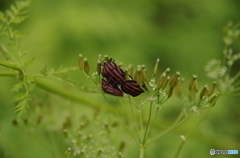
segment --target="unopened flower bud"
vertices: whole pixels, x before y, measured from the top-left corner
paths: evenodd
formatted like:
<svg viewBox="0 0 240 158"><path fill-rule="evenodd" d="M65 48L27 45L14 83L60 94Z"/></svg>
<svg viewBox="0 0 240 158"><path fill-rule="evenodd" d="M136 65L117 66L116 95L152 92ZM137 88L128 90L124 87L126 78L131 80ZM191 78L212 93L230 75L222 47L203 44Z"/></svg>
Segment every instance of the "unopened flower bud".
<svg viewBox="0 0 240 158"><path fill-rule="evenodd" d="M208 92L208 96L210 96L214 93L216 86L216 81L214 81L211 87L210 87Z"/></svg>
<svg viewBox="0 0 240 158"><path fill-rule="evenodd" d="M167 86L170 80L170 77L168 75L164 82L162 88L163 89L165 89Z"/></svg>
<svg viewBox="0 0 240 158"><path fill-rule="evenodd" d="M159 62L159 57L156 61L153 71L153 76L155 76L157 74Z"/></svg>
<svg viewBox="0 0 240 158"><path fill-rule="evenodd" d="M207 85L205 85L200 94L200 99L203 100L207 97L205 96L208 96L208 89Z"/></svg>
<svg viewBox="0 0 240 158"><path fill-rule="evenodd" d="M84 72L88 74L89 70L89 65L86 57L84 60Z"/></svg>
<svg viewBox="0 0 240 158"><path fill-rule="evenodd" d="M80 70L84 70L84 60L82 54L79 54L79 56L78 61Z"/></svg>

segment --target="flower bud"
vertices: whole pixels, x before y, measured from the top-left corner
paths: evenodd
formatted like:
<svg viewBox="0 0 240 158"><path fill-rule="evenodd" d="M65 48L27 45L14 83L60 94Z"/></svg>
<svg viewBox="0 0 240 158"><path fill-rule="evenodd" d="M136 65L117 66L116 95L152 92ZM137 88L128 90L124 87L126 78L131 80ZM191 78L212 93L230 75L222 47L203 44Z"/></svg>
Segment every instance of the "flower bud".
<svg viewBox="0 0 240 158"><path fill-rule="evenodd" d="M168 75L167 77L163 84L162 89L165 89L167 86L170 80L170 77Z"/></svg>
<svg viewBox="0 0 240 158"><path fill-rule="evenodd" d="M79 56L78 61L80 70L84 70L84 62L82 54L79 54Z"/></svg>
<svg viewBox="0 0 240 158"><path fill-rule="evenodd" d="M155 76L157 74L159 62L159 57L156 61L153 71L153 76Z"/></svg>

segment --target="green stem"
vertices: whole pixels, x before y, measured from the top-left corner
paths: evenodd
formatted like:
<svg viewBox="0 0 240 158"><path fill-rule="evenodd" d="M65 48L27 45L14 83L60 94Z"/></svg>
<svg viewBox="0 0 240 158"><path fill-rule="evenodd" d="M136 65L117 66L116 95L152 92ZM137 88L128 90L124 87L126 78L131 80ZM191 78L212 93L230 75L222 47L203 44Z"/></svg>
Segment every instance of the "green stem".
<svg viewBox="0 0 240 158"><path fill-rule="evenodd" d="M0 74L0 76L7 77L14 77L18 76L19 73L16 71L1 71Z"/></svg>
<svg viewBox="0 0 240 158"><path fill-rule="evenodd" d="M86 98L83 97L82 98L80 93L74 93L70 91L66 91L66 90L59 87L55 86L52 84L47 82L40 78L45 78L43 77L35 77L35 82L37 86L45 90L53 93L63 97L71 100L82 104L87 106L91 105L95 107L99 107L104 108L105 106L98 102L95 102Z"/></svg>
<svg viewBox="0 0 240 158"><path fill-rule="evenodd" d="M182 123L188 118L189 118L190 114L188 116L184 116L186 117L182 119L183 116L185 112L184 109L179 115L175 122L165 130L158 134L147 143L146 146L150 145L151 143L158 139L162 136L170 131Z"/></svg>
<svg viewBox="0 0 240 158"><path fill-rule="evenodd" d="M139 158L144 158L144 153L145 149L144 145L141 144L140 147L140 153Z"/></svg>
<svg viewBox="0 0 240 158"><path fill-rule="evenodd" d="M188 139L200 124L206 116L211 109L212 108L209 108L200 119L198 122L190 132L186 135L185 140L182 141L179 146L175 154L174 158L178 158L179 155L184 145Z"/></svg>
<svg viewBox="0 0 240 158"><path fill-rule="evenodd" d="M17 66L14 65L4 61L0 61L0 65L4 66L5 67L10 68L14 70L16 70L22 73L22 69Z"/></svg>
<svg viewBox="0 0 240 158"><path fill-rule="evenodd" d="M150 106L148 120L146 129L144 135L142 144L144 147L147 140L147 135L149 131L150 122L151 122L152 109L153 105L153 101L150 101Z"/></svg>

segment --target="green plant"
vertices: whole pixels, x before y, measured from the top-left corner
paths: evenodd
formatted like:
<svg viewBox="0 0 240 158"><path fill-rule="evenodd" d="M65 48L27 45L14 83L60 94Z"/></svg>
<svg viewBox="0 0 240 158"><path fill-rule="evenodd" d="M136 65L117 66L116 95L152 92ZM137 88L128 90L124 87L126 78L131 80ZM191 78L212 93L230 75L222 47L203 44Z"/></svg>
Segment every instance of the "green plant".
<svg viewBox="0 0 240 158"><path fill-rule="evenodd" d="M234 54L230 47L232 42L239 38L238 24L234 25L229 22L225 28L226 34L224 38L225 46L223 53L223 61L215 59L209 62L206 66L206 75L214 81L210 87L206 86L199 88L197 77L195 74L188 85L189 93L184 86L185 79L180 76L180 71L170 77L170 68L159 74L158 68L160 61L158 58L152 72L149 76L145 65L139 65L134 73L132 66L125 68L126 72L136 80L141 85L146 85L145 93L135 98L128 95L125 97L118 97L105 94L101 89L101 62L108 59L108 56L99 56L98 61L96 64L97 69L90 73L90 68L93 66L87 62L89 61L81 55L79 57L79 66L83 73L95 84L91 87L67 77L68 72L78 71L79 67L61 67L56 70L45 65L37 74L28 73L27 68L34 62L34 58L28 58L29 51L22 50L21 45L21 39L26 33L14 29L14 25L20 23L27 18L27 8L30 1L18 1L5 13L0 12L0 34L3 39L0 50L2 55L0 65L6 69L0 72L0 76L8 76L21 80L10 89L18 94L11 100L16 102L15 111L17 115L17 120L13 120L14 124L23 126L31 132L32 129L46 131L53 140L53 149L46 150L53 150L54 156L64 157L66 155L69 157L85 157L89 156L104 157L124 157L122 153L125 143L121 141L118 149L113 147L110 135L115 128L121 128L116 125L118 121L109 119L113 110L126 129L139 146L139 157L143 158L146 148L152 143L188 119L194 113L199 114L199 120L190 132L181 136L182 140L176 152L175 157L178 157L184 145L194 131L204 119L209 112L215 105L219 97L230 95L234 95L239 96L240 84L239 78L240 72L231 77L231 68L234 62L240 58L240 54ZM157 124L157 117L167 101L170 100L174 92L180 98L182 107L175 121L163 131L156 130ZM37 96L30 94L35 90L36 86L47 91L51 92L84 105L92 107L87 109L92 116L79 116L63 101L57 101L46 96L47 103L37 103ZM111 109L101 104L79 96L77 94L66 91L48 81L52 80L66 83L72 87L76 88L80 91L101 94L105 98L106 103L110 105ZM47 107L37 104L44 104L51 105L52 100L62 105L61 109L54 107ZM58 111L60 113L66 113L60 120L57 116ZM104 119L94 122L99 117ZM62 147L55 147L62 143ZM103 115L106 113L110 114L105 117ZM81 119L81 123L76 122ZM98 139L99 134L102 139ZM33 133L33 137L37 136Z"/></svg>

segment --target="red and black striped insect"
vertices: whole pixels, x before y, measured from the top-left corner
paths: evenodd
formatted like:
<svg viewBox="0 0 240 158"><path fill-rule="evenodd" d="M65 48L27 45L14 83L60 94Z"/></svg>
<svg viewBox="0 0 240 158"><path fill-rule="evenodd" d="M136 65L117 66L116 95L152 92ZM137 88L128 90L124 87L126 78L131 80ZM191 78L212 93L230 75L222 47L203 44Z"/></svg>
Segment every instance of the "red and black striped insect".
<svg viewBox="0 0 240 158"><path fill-rule="evenodd" d="M117 85L115 85L112 83L108 81L102 80L102 90L107 93L117 96L123 96L123 92L119 89Z"/></svg>
<svg viewBox="0 0 240 158"><path fill-rule="evenodd" d="M134 80L125 80L121 85L121 89L123 92L132 96L135 97L139 95L144 92L144 91L138 83Z"/></svg>
<svg viewBox="0 0 240 158"><path fill-rule="evenodd" d="M102 72L102 76L106 78L107 80L115 85L119 85L124 81L125 75L125 73L116 63L115 64L113 59L109 59L108 61L104 62L103 63L103 68L101 74Z"/></svg>

